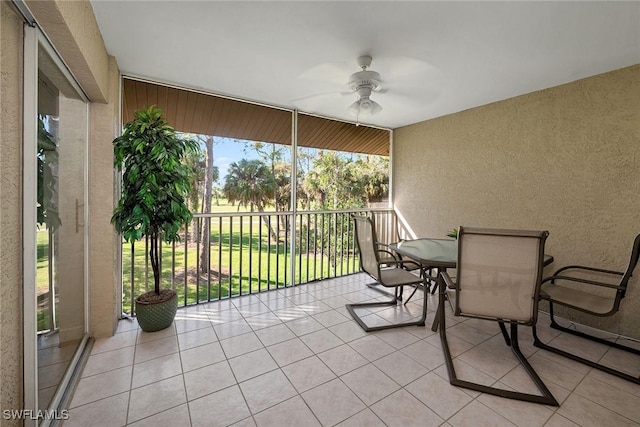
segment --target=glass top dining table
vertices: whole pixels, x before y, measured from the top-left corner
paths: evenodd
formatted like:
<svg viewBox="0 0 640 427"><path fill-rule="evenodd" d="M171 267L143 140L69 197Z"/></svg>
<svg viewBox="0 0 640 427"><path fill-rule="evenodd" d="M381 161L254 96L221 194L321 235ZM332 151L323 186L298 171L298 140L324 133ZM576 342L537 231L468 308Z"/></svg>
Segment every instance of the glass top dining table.
<svg viewBox="0 0 640 427"><path fill-rule="evenodd" d="M410 258L421 263L423 267L443 269L456 267L458 251L457 246L457 240L450 239L420 238L419 239L405 240L390 244L389 248L399 254ZM553 256L545 254L544 259L544 267L553 262Z"/></svg>

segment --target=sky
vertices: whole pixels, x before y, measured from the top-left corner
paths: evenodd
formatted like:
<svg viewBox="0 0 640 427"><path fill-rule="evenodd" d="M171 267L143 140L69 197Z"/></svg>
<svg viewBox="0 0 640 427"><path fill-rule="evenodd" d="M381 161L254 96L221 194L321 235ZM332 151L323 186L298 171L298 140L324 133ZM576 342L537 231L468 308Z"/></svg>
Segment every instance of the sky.
<svg viewBox="0 0 640 427"><path fill-rule="evenodd" d="M214 156L214 166L217 166L219 171L219 178L217 185L222 185L232 163L237 162L243 159L249 160L260 159L260 156L253 147L253 141L241 140L216 136L214 136L214 144L213 148ZM276 144L278 148L286 148L283 160L290 161L290 151L286 145ZM348 156L358 156L351 153L342 153ZM262 143L267 145L266 149L270 149L270 143ZM312 149L304 148L304 150L317 151L316 149ZM202 145L204 150L204 143Z"/></svg>
<svg viewBox="0 0 640 427"><path fill-rule="evenodd" d="M260 159L260 156L253 147L253 141L238 140L229 138L215 136L213 149L214 153L214 166L219 167L219 183L224 182L224 177L227 175L230 164L244 159L249 160ZM285 161L291 157L288 152L285 156ZM283 145L277 144L278 147L288 147Z"/></svg>
<svg viewBox="0 0 640 427"><path fill-rule="evenodd" d="M228 172L229 165L242 159L252 160L253 159L259 159L259 155L254 150L246 149L246 145L237 141L237 140L221 137L214 137L214 145L213 149L214 153L214 166L218 166L220 181L223 181Z"/></svg>

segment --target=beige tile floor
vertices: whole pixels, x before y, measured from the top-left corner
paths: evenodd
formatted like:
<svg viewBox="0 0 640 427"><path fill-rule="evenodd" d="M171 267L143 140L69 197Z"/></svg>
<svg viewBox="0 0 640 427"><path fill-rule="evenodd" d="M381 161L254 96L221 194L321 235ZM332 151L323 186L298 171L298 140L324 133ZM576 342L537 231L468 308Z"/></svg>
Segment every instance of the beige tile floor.
<svg viewBox="0 0 640 427"><path fill-rule="evenodd" d="M172 327L152 334L141 331L135 322L122 320L114 337L96 340L70 406L70 418L64 426L334 426L598 426L640 426L640 387L534 347L529 328L521 328L521 348L562 406L557 408L510 400L451 386L448 381L438 335L428 327L409 327L365 334L347 312L343 304L383 298L380 294L366 287L367 277L361 274L181 309ZM452 317L448 309L448 338L459 378L530 392L537 390L503 341L496 323ZM547 328L548 318L542 314L539 323L541 337L630 370L640 370L640 358L631 358ZM416 296L406 308L386 308L364 313L369 323L382 323L419 314L422 300ZM437 297L429 297L429 323L433 318Z"/></svg>

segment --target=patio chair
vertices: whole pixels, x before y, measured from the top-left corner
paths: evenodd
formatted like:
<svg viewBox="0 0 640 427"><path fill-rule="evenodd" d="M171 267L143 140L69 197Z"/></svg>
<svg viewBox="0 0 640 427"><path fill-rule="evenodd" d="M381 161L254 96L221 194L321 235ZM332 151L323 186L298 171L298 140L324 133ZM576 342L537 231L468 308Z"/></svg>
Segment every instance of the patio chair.
<svg viewBox="0 0 640 427"><path fill-rule="evenodd" d="M440 274L444 285L454 290L454 315L496 321L499 325L506 344L511 347L512 351L537 387L541 395L525 393L478 384L457 378L446 338L446 334L444 302L440 302L439 313L439 327L445 361L451 385L457 386L507 398L557 406L557 401L521 352L518 340L518 325L535 326L538 310L538 293L542 276L545 242L548 235L548 231L504 230L460 227L458 239L457 277L455 283L445 271ZM505 323L510 324L510 336L507 332Z"/></svg>
<svg viewBox="0 0 640 427"><path fill-rule="evenodd" d="M610 316L616 313L619 309L621 301L625 296L629 281L640 257L640 233L635 238L626 270L622 272L585 266L571 265L560 268L550 277L544 279L539 295L539 300L545 300L549 302L549 312L552 328L635 354L640 356L640 349L630 347L576 330L558 324L554 316L554 306L559 305L591 315L602 317ZM631 375L596 362L576 355L542 342L538 337L534 326L533 331L534 345L538 347L572 359L592 367L640 385L640 377ZM573 283L579 286L569 286Z"/></svg>
<svg viewBox="0 0 640 427"><path fill-rule="evenodd" d="M381 306L396 306L399 300L399 290L404 286L423 283L423 278L408 271L403 268L404 261L398 260L393 262L387 259L383 264L380 260L380 250L377 244L377 240L373 221L368 217L354 215L355 232L358 245L360 264L361 269L375 280L379 284L388 288L394 288L393 299L387 301L351 304L347 304L346 308L359 325L367 332L413 325L420 326L425 326L427 303L427 292L424 293L424 302L421 317L417 320L378 326L368 326L356 313L354 309Z"/></svg>
<svg viewBox="0 0 640 427"><path fill-rule="evenodd" d="M389 244L394 242L384 242L376 239L376 244L379 249L379 255L385 254L379 258L379 264L389 267L397 265L397 261L402 261L401 267L406 270L412 272L420 269L420 274L423 274L422 265L418 262L414 260L405 258L401 255L394 252L389 249ZM390 295L387 291L381 290L377 281L366 285L370 288L386 295ZM372 214L370 218L372 222L374 231L377 235L377 231L376 215ZM410 296L405 302L405 306L420 287L419 285L415 285L413 291ZM404 287L401 287L397 296L398 300L402 300L403 298ZM394 238L399 238L400 234L399 233L397 218Z"/></svg>

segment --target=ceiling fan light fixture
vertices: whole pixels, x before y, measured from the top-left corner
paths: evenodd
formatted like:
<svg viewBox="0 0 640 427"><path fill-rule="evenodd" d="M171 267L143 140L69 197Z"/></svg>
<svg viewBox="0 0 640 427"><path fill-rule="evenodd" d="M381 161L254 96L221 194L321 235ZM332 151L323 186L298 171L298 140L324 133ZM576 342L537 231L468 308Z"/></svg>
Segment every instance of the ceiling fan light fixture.
<svg viewBox="0 0 640 427"><path fill-rule="evenodd" d="M353 103L348 107L347 111L354 116L357 117L359 116L360 107L359 100Z"/></svg>
<svg viewBox="0 0 640 427"><path fill-rule="evenodd" d="M378 103L372 100L368 97L362 97L356 101L348 107L348 112L355 116L359 119L361 117L366 117L374 115L380 112L382 108Z"/></svg>

